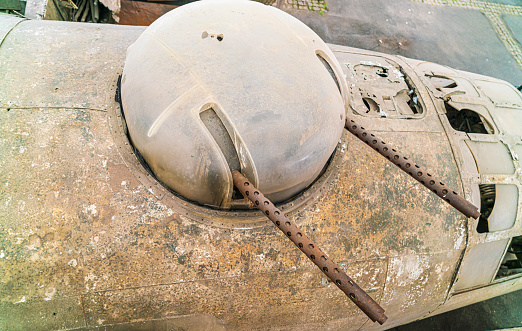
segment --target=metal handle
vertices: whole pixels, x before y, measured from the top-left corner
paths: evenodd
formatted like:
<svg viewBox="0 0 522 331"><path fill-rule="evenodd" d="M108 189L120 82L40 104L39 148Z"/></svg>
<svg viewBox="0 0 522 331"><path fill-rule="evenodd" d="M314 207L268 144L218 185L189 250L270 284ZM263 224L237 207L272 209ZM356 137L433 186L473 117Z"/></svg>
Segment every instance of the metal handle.
<svg viewBox="0 0 522 331"><path fill-rule="evenodd" d="M416 164L389 146L377 136L360 126L351 119L346 116L345 128L350 132L396 165L405 172L436 194L445 201L462 213L467 217L472 217L476 219L481 215L477 207L459 195L441 182L436 179L430 174L425 171Z"/></svg>
<svg viewBox="0 0 522 331"><path fill-rule="evenodd" d="M263 212L306 256L354 302L373 322L377 321L382 325L387 319L384 309L377 303L348 276L343 271L336 263L329 259L329 257L296 226L294 222L289 219L269 200L256 188L238 171L232 171L234 185L240 190L243 195L253 202L255 206Z"/></svg>

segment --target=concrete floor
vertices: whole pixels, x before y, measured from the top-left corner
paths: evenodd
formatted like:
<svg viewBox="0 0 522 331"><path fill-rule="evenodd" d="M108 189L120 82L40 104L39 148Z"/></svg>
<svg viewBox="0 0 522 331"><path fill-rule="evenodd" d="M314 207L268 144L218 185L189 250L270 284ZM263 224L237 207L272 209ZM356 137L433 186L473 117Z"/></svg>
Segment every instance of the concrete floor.
<svg viewBox="0 0 522 331"><path fill-rule="evenodd" d="M286 10L308 25L327 42L436 62L455 68L503 79L517 86L522 85L522 0L469 1L449 0L444 1L436 0L328 0L328 12L322 16L315 12L291 9ZM392 329L396 331L425 330L489 330L522 327L522 290Z"/></svg>
<svg viewBox="0 0 522 331"><path fill-rule="evenodd" d="M293 15L303 21L327 42L371 50L391 54L398 54L406 57L436 62L458 69L486 75L503 79L517 86L522 84L522 55L519 44L514 40L517 36L522 40L522 7L475 1L444 1L452 6L427 4L444 2L437 0L416 1L406 0L329 0L328 11L323 17L315 12L300 10L287 10ZM510 34L510 29L503 19L507 19L515 34Z"/></svg>

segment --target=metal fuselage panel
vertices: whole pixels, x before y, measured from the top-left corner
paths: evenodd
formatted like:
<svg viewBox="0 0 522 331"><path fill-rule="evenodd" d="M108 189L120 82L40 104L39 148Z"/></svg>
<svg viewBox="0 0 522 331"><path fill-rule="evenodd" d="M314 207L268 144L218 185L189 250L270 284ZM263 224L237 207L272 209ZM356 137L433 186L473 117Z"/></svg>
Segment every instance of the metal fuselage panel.
<svg viewBox="0 0 522 331"><path fill-rule="evenodd" d="M232 218L225 226L217 226L181 212L154 189L143 184L141 176L131 172L120 147L119 128L112 125L116 82L124 61L126 48L142 33L142 28L42 21L25 21L12 28L0 45L0 270L0 327L12 329L40 329L89 327L202 314L214 316L231 329L267 328L274 326L311 329L376 327L292 245L271 225L236 226ZM465 249L470 228L463 216L346 131L337 147L334 179L310 203L290 215L353 279L386 309L389 319L382 329L421 318L433 312L448 299ZM448 185L469 198L472 194L471 184L461 179L460 165L430 92L404 59L393 58L411 79L424 106L423 114L412 119L357 116L357 121L427 168ZM366 51L332 46L341 64L350 62L353 53L380 56ZM512 291L522 286L520 282L502 291ZM480 294L481 300L496 295L491 292ZM462 299L452 309L469 303Z"/></svg>

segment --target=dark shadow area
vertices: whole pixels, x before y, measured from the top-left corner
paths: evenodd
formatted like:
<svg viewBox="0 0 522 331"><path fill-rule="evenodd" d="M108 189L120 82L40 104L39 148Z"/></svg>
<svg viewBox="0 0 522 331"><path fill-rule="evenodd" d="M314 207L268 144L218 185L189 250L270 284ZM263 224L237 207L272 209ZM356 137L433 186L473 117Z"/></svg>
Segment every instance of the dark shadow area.
<svg viewBox="0 0 522 331"><path fill-rule="evenodd" d="M496 188L494 184L479 184L481 200L481 213L477 227L477 233L484 233L489 232L489 228L488 219L492 211L495 204L496 192Z"/></svg>
<svg viewBox="0 0 522 331"><path fill-rule="evenodd" d="M484 124L484 120L475 112L469 109L463 109L459 110L452 107L449 103L445 103L446 113L447 117L452 128L458 131L469 133L489 134ZM492 132L492 129L489 130Z"/></svg>
<svg viewBox="0 0 522 331"><path fill-rule="evenodd" d="M522 289L515 292L478 303L439 315L391 329L395 331L414 331L421 330L425 331L436 330L489 330L522 327Z"/></svg>

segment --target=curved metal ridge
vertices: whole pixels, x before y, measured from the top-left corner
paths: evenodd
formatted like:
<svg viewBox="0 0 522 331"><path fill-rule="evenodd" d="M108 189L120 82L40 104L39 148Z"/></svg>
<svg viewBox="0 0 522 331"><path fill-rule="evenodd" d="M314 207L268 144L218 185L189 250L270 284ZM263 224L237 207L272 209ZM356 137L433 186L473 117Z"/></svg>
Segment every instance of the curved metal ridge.
<svg viewBox="0 0 522 331"><path fill-rule="evenodd" d="M1 19L0 20L0 45L1 45L3 41L7 36L18 24L27 19L15 17L7 15L2 15Z"/></svg>
<svg viewBox="0 0 522 331"><path fill-rule="evenodd" d="M256 188L238 171L233 171L232 176L233 176L234 184L241 192L246 197L253 202L256 207L260 210L325 274L330 279L370 318L374 322L376 321L382 324L387 320L384 309L376 302L362 289L334 262L313 242L298 228L294 222L289 219L269 200Z"/></svg>
<svg viewBox="0 0 522 331"><path fill-rule="evenodd" d="M378 137L358 124L350 118L346 117L345 128L354 135L392 162L402 170L418 181L467 217L472 217L476 219L481 215L477 207L459 195L441 182L436 179L413 162L394 149L390 147Z"/></svg>

